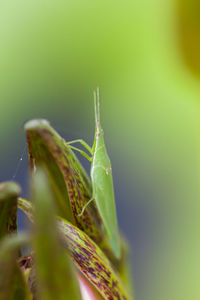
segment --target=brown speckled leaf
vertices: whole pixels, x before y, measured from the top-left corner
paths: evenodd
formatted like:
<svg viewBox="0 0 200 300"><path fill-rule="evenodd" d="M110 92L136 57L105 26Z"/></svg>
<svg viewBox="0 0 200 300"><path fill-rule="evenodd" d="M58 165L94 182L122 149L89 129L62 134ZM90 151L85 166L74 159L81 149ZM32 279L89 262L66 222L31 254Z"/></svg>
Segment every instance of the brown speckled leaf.
<svg viewBox="0 0 200 300"><path fill-rule="evenodd" d="M59 227L62 232L66 238L66 246L69 250L71 255L74 262L80 270L86 277L97 289L105 299L110 300L126 300L131 299L123 285L118 275L111 265L107 258L101 250L85 233L62 218L58 218Z"/></svg>
<svg viewBox="0 0 200 300"><path fill-rule="evenodd" d="M15 232L17 229L17 197L19 196L20 192L20 188L16 183L12 182L5 182L0 184L0 239L1 239L8 234Z"/></svg>
<svg viewBox="0 0 200 300"><path fill-rule="evenodd" d="M104 298L108 300L128 300L132 299L128 294L117 272L113 268L111 264L105 255L99 247L82 231L73 225L69 222L62 218L58 217L58 226L64 236L63 242L66 247L71 255L72 259L78 268L85 276L95 287ZM28 200L20 199L24 201L29 202L29 205L23 205L21 202L20 207L29 218L31 217L31 211L29 208L26 212L27 207L32 205Z"/></svg>
<svg viewBox="0 0 200 300"><path fill-rule="evenodd" d="M46 120L32 120L25 124L25 129L27 136L30 166L33 171L40 163L44 166L48 172L49 177L55 193L59 210L58 214L77 226L90 236L99 246L109 252L104 230L94 201L86 208L83 214L79 216L84 205L88 202L91 197L91 183L85 171L75 155L71 150L66 143L50 125Z"/></svg>

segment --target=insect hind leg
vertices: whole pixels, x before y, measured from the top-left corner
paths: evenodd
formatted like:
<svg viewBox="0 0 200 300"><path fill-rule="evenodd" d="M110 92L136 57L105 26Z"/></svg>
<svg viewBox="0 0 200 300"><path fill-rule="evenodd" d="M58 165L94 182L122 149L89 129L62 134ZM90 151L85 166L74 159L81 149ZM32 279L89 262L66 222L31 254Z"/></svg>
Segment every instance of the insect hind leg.
<svg viewBox="0 0 200 300"><path fill-rule="evenodd" d="M89 156L86 152L82 151L82 150L70 145L68 145L68 147L79 152L86 158L87 158L91 163L93 158Z"/></svg>
<svg viewBox="0 0 200 300"><path fill-rule="evenodd" d="M84 212L87 207L94 199L95 198L92 198L84 205L80 214L78 214L79 217L83 215Z"/></svg>
<svg viewBox="0 0 200 300"><path fill-rule="evenodd" d="M80 139L78 139L71 141L67 142L68 145L75 143L79 143L86 148L87 151L91 154L93 154L92 149L84 140Z"/></svg>

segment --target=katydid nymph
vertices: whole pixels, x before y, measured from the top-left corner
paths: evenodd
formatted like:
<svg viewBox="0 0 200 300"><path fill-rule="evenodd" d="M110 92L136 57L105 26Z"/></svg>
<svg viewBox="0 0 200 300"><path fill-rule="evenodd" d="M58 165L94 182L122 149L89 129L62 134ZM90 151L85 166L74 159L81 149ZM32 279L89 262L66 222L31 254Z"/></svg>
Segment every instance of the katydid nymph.
<svg viewBox="0 0 200 300"><path fill-rule="evenodd" d="M88 144L82 140L75 140L67 143L71 148L80 152L84 156L91 161L91 170L90 172L92 184L92 197L86 204L83 208L81 214L83 213L87 205L93 200L95 200L98 209L101 217L112 249L116 257L119 258L120 256L120 246L118 228L116 211L115 204L113 184L112 171L110 160L105 147L103 129L101 128L100 117L100 108L99 91L98 87L94 94L95 118L95 136L94 141L92 149ZM73 143L77 143L77 142L81 143L88 151L93 157L89 157L84 151L70 145Z"/></svg>

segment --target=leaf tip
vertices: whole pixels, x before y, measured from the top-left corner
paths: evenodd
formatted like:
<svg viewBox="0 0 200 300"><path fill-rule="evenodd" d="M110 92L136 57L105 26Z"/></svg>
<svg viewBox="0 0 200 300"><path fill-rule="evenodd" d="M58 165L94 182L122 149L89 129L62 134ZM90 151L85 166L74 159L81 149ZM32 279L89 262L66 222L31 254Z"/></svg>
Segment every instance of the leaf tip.
<svg viewBox="0 0 200 300"><path fill-rule="evenodd" d="M33 130L37 128L42 126L46 126L50 124L49 123L46 119L34 119L27 121L24 125L24 130L26 131Z"/></svg>
<svg viewBox="0 0 200 300"><path fill-rule="evenodd" d="M15 197L19 196L20 192L21 194L21 189L19 185L16 183L12 181L8 181L6 182L0 183L0 201L4 199L4 198L11 197Z"/></svg>

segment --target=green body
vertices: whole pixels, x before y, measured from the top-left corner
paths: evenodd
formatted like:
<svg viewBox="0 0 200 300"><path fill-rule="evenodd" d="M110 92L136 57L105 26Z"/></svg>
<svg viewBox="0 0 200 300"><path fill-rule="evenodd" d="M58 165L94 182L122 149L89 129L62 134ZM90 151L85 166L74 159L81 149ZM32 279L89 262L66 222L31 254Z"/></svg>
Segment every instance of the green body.
<svg viewBox="0 0 200 300"><path fill-rule="evenodd" d="M120 259L120 245L118 229L116 210L115 203L113 183L111 163L105 146L104 139L104 133L101 127L100 120L99 97L99 92L98 89L96 94L95 92L95 112L96 126L94 144L92 149L93 155L91 170L91 176L93 191L93 197L99 210L100 215L101 215L106 232L108 236L111 247L116 257Z"/></svg>
<svg viewBox="0 0 200 300"><path fill-rule="evenodd" d="M116 211L115 204L113 183L111 163L107 153L104 141L103 131L100 126L96 130L95 139L93 159L91 169L91 176L93 191L93 197L95 200L101 216L113 251L118 259L120 256L120 250L118 229Z"/></svg>

